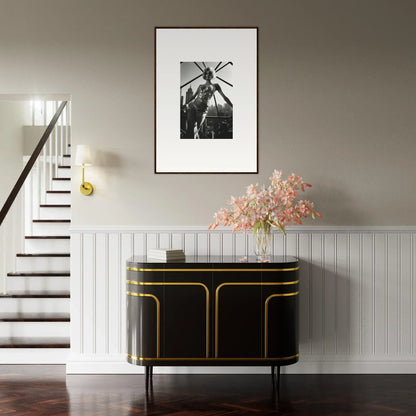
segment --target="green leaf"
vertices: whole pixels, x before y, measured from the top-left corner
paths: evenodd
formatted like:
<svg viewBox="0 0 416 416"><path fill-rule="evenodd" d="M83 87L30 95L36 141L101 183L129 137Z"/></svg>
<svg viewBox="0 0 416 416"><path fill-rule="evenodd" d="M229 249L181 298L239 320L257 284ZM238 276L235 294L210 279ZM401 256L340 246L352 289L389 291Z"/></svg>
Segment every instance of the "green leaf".
<svg viewBox="0 0 416 416"><path fill-rule="evenodd" d="M281 222L277 222L277 224L281 232L286 236L286 233L284 229L280 223Z"/></svg>

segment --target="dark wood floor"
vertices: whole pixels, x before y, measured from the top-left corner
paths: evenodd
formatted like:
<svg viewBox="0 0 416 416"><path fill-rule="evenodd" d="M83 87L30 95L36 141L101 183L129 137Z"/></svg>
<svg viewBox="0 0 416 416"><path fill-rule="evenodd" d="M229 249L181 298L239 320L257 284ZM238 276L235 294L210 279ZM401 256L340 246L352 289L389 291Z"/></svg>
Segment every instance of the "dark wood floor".
<svg viewBox="0 0 416 416"><path fill-rule="evenodd" d="M281 401L277 406L274 396L270 377L261 375L154 375L153 393L144 394L144 376L113 375L109 376L100 375L90 376L77 375L65 376L65 366L4 366L0 367L0 415L26 416L47 415L99 415L114 416L141 415L198 416L274 415L337 416L351 415L374 416L416 415L416 375L283 375L281 379Z"/></svg>

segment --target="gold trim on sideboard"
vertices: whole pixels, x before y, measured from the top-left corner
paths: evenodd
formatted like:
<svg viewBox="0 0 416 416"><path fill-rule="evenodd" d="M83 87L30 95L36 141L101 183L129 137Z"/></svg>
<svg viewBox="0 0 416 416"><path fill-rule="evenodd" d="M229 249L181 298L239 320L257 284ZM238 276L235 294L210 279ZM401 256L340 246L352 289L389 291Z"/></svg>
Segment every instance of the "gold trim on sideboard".
<svg viewBox="0 0 416 416"><path fill-rule="evenodd" d="M298 284L299 280L288 282L228 282L220 284L216 289L215 298L215 357L218 357L218 351L219 329L219 321L218 317L219 313L219 291L222 287L227 286L246 286L250 285L257 286L262 286L277 285L275 286L284 285L291 285ZM291 292L293 293L281 294L281 296L293 296L298 294L300 292Z"/></svg>
<svg viewBox="0 0 416 416"><path fill-rule="evenodd" d="M237 268L184 268L186 269L178 268L167 269L161 268L139 268L127 267L127 271L148 272L193 272L197 271L202 272L254 272L252 271L259 272L277 272L296 271L300 269L300 267L288 268L267 268L263 269Z"/></svg>
<svg viewBox="0 0 416 416"><path fill-rule="evenodd" d="M249 358L235 358L237 357L225 358L221 357L221 358L215 357L217 358L191 358L187 357L179 358L147 358L134 356L127 353L127 357L134 359L138 361L270 361L274 360L278 361L289 360L299 357L299 353L291 356L283 357L277 357L265 358L261 357Z"/></svg>
<svg viewBox="0 0 416 416"><path fill-rule="evenodd" d="M153 286L151 285L158 286L200 286L204 288L206 295L206 357L209 357L209 326L210 322L209 315L209 291L208 287L204 284L199 282L144 282L128 280L125 282L128 284L144 286Z"/></svg>
<svg viewBox="0 0 416 416"><path fill-rule="evenodd" d="M157 356L159 359L160 355L160 304L159 300L156 296L151 294L137 293L127 291L126 294L130 296L143 297L148 297L154 299L156 303L157 321Z"/></svg>

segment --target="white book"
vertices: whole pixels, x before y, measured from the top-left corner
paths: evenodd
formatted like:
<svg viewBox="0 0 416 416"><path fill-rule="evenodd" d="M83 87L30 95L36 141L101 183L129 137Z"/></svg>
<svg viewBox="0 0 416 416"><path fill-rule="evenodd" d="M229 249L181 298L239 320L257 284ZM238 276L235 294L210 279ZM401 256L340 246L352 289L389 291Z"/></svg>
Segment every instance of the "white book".
<svg viewBox="0 0 416 416"><path fill-rule="evenodd" d="M165 255L180 254L184 254L184 251L180 249L149 249L148 251L148 255L150 254Z"/></svg>

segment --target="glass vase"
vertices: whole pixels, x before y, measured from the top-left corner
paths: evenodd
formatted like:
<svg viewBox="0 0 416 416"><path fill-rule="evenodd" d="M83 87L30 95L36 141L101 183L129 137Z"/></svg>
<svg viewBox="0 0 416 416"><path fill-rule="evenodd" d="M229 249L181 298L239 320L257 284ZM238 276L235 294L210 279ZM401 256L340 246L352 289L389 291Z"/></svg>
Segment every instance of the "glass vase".
<svg viewBox="0 0 416 416"><path fill-rule="evenodd" d="M259 227L253 234L254 242L254 248L257 261L262 262L269 261L271 260L272 240L271 228L268 224L263 227Z"/></svg>

